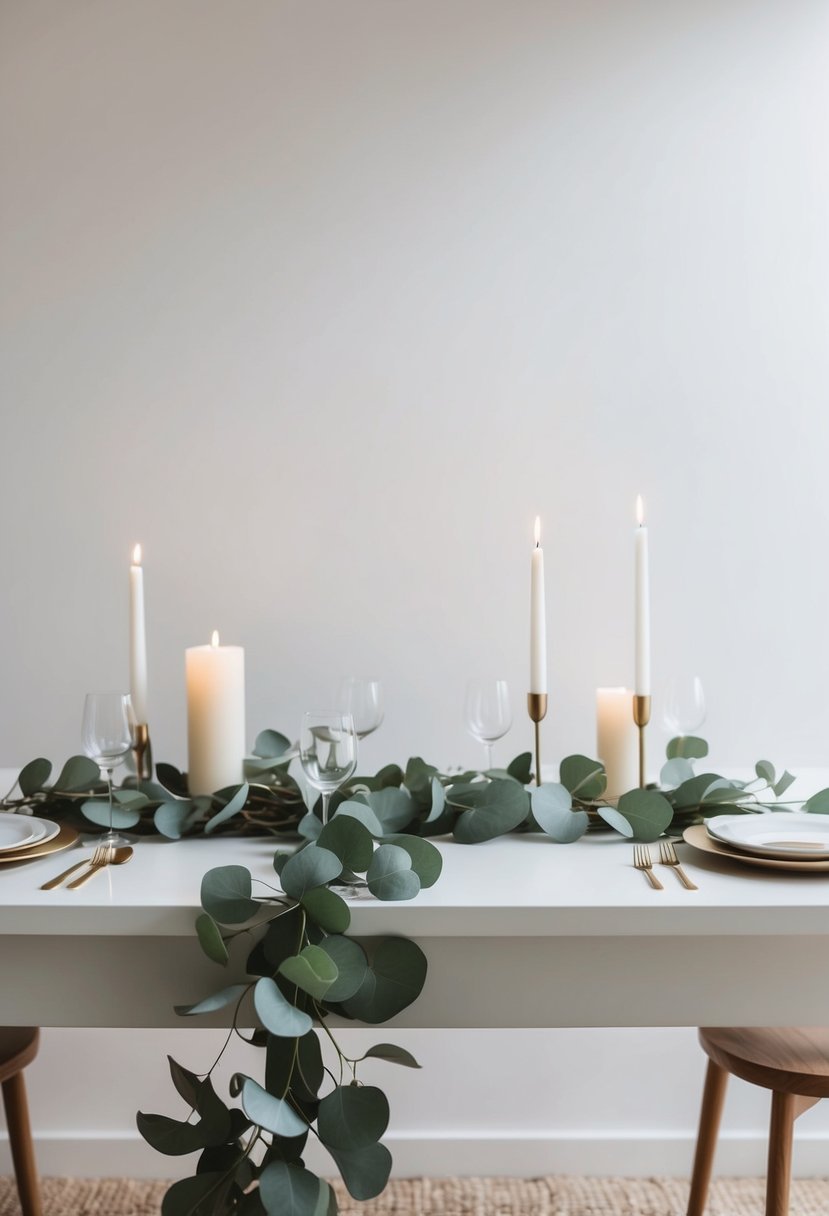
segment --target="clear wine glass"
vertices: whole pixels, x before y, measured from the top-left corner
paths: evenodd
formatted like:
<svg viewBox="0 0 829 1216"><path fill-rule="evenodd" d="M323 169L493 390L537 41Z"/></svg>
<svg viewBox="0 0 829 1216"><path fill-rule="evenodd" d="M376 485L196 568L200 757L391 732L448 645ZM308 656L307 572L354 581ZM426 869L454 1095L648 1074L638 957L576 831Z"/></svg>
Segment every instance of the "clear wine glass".
<svg viewBox="0 0 829 1216"><path fill-rule="evenodd" d="M670 679L667 689L662 721L672 737L693 735L702 727L706 719L707 713L705 694L702 682L699 676Z"/></svg>
<svg viewBox="0 0 829 1216"><path fill-rule="evenodd" d="M106 774L109 798L109 831L95 841L96 845L115 847L130 843L113 828L113 773L129 753L134 743L134 724L130 696L120 692L88 693L85 699L82 729L82 744L84 751Z"/></svg>
<svg viewBox="0 0 829 1216"><path fill-rule="evenodd" d="M340 712L352 716L358 740L362 740L379 728L383 721L384 715L383 690L381 682L377 680L369 680L350 677L342 681L338 690L337 707Z"/></svg>
<svg viewBox="0 0 829 1216"><path fill-rule="evenodd" d="M484 745L486 752L486 769L492 769L492 745L509 731L513 721L508 686L506 680L474 679L468 682L465 703L465 717L467 729L472 736Z"/></svg>
<svg viewBox="0 0 829 1216"><path fill-rule="evenodd" d="M308 783L322 794L322 821L324 826L328 821L328 812L331 795L355 772L357 760L357 737L352 716L338 711L323 712L306 712L303 716L300 737L300 761Z"/></svg>

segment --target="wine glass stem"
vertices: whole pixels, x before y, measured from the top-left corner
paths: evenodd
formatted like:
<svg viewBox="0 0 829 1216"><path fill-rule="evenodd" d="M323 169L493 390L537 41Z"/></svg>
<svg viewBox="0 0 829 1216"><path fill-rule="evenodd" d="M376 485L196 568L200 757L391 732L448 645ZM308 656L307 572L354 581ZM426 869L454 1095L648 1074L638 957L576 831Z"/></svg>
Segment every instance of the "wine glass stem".
<svg viewBox="0 0 829 1216"><path fill-rule="evenodd" d="M324 827L328 823L329 807L331 795L330 792L324 791L322 793L322 823Z"/></svg>
<svg viewBox="0 0 829 1216"><path fill-rule="evenodd" d="M113 768L106 768L106 773L109 801L109 836L114 835L113 820Z"/></svg>
<svg viewBox="0 0 829 1216"><path fill-rule="evenodd" d="M486 758L487 770L491 769L493 765L493 758L492 756L493 748L491 743L485 743Z"/></svg>

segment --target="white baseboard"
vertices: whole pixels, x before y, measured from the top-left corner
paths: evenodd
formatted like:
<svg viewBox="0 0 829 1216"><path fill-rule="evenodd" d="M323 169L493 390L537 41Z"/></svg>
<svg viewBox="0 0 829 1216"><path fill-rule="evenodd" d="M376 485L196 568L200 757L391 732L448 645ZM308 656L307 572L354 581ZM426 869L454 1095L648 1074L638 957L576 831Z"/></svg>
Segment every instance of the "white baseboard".
<svg viewBox="0 0 829 1216"><path fill-rule="evenodd" d="M568 1135L508 1134L497 1133L466 1135L389 1135L384 1139L394 1156L395 1176L514 1176L575 1175L646 1177L651 1176L688 1177L694 1149L693 1134L624 1134L576 1132ZM45 1176L164 1178L183 1177L194 1158L164 1158L150 1149L136 1133L37 1134L36 1151L40 1172ZM715 1169L722 1176L762 1176L765 1171L766 1140L760 1132L725 1133L721 1137ZM802 1135L795 1138L794 1172L797 1177L829 1177L829 1135ZM310 1167L328 1174L332 1163L317 1145L310 1146L307 1158ZM0 1136L0 1174L12 1172L6 1135Z"/></svg>

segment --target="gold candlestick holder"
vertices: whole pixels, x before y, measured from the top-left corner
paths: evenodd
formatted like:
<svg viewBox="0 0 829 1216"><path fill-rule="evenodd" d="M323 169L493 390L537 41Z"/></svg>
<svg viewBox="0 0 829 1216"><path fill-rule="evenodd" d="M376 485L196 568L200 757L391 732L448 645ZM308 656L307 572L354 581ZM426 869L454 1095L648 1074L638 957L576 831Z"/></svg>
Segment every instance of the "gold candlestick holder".
<svg viewBox="0 0 829 1216"><path fill-rule="evenodd" d="M633 701L633 719L638 728L639 746L639 788L644 789L647 783L646 778L645 730L650 720L651 712L651 696L634 694Z"/></svg>
<svg viewBox="0 0 829 1216"><path fill-rule="evenodd" d="M139 784L144 781L149 781L153 779L153 771L152 750L148 726L145 722L135 726L135 741L132 751L136 774Z"/></svg>
<svg viewBox="0 0 829 1216"><path fill-rule="evenodd" d="M545 718L547 711L548 698L546 693L538 693L530 692L527 697L528 713L534 724L535 756L535 778L537 787L541 785L540 738L540 723Z"/></svg>

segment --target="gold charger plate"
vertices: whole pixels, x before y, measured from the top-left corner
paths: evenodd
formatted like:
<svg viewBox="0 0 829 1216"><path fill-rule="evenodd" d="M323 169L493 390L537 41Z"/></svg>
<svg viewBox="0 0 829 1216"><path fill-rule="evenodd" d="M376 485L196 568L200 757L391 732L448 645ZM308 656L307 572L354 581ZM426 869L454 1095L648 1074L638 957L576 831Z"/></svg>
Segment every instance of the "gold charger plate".
<svg viewBox="0 0 829 1216"><path fill-rule="evenodd" d="M829 873L829 860L800 861L769 857L738 851L718 842L709 835L705 826L701 824L684 829L683 840L694 848L735 861L751 865L805 873Z"/></svg>
<svg viewBox="0 0 829 1216"><path fill-rule="evenodd" d="M29 848L21 848L12 853L0 855L0 864L8 864L34 860L68 848L79 839L79 832L67 824L62 824L57 835L45 842L33 845Z"/></svg>

